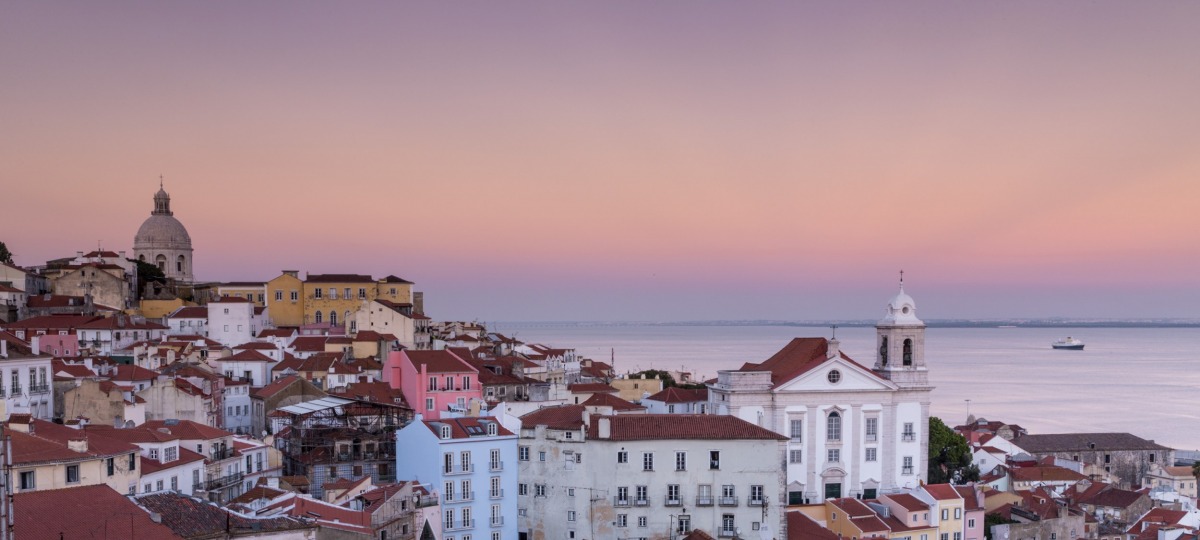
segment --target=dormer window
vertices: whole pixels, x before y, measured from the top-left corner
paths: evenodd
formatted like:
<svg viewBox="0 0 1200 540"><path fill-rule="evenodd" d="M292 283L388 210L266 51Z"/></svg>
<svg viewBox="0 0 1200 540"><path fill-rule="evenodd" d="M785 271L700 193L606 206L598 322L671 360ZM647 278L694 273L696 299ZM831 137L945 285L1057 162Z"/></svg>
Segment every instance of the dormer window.
<svg viewBox="0 0 1200 540"><path fill-rule="evenodd" d="M440 428L441 439L451 439L451 427L447 425L441 425Z"/></svg>
<svg viewBox="0 0 1200 540"><path fill-rule="evenodd" d="M489 422L485 425L487 425L487 435L492 436L496 436L498 432L497 426L494 422Z"/></svg>

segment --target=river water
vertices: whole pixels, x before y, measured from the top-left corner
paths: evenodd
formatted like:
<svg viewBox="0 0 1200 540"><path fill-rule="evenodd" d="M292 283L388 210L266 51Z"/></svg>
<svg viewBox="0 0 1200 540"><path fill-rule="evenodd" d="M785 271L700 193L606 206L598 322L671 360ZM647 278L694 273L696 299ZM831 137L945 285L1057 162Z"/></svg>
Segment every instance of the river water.
<svg viewBox="0 0 1200 540"><path fill-rule="evenodd" d="M968 414L1019 424L1033 433L1100 432L1127 432L1179 449L1200 449L1200 328L930 328L926 334L926 358L933 390L931 412L951 425L962 423ZM501 323L493 329L525 341L575 349L585 357L608 361L611 354L618 372L658 369L691 371L701 377L712 377L720 369L735 369L743 363L764 361L794 337L829 337L830 328L773 326L720 326L563 323ZM868 368L874 363L874 328L837 328L842 351ZM1069 335L1087 343L1084 351L1052 350L1049 343Z"/></svg>

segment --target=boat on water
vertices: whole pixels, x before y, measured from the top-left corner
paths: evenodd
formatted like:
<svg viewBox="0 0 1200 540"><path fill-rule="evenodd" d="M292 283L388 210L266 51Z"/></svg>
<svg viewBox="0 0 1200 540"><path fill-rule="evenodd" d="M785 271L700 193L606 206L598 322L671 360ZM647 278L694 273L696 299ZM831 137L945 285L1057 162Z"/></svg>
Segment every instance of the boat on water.
<svg viewBox="0 0 1200 540"><path fill-rule="evenodd" d="M1052 347L1053 349L1074 350L1083 350L1085 345L1081 340L1067 336L1067 338L1053 342Z"/></svg>

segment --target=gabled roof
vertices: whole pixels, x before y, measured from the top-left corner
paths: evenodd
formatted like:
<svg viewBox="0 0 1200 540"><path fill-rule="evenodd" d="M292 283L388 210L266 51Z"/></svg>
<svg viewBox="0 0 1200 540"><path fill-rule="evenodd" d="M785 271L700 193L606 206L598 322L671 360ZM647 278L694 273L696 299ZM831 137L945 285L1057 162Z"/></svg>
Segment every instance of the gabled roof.
<svg viewBox="0 0 1200 540"><path fill-rule="evenodd" d="M181 537L162 524L153 522L149 513L139 508L123 495L104 484L51 490L24 491L13 495L14 531L20 531L21 538L95 538L133 538L151 540L177 539Z"/></svg>
<svg viewBox="0 0 1200 540"><path fill-rule="evenodd" d="M643 399L656 401L668 404L702 402L707 401L708 397L707 393L707 389L687 389L675 387L669 387L655 394Z"/></svg>
<svg viewBox="0 0 1200 540"><path fill-rule="evenodd" d="M1020 448L1032 453L1045 453L1076 451L1128 450L1169 450L1169 448L1127 433L1069 433L1061 434L1021 435L1011 442Z"/></svg>
<svg viewBox="0 0 1200 540"><path fill-rule="evenodd" d="M57 329L72 330L94 321L103 317L84 315L55 314L28 318L12 323L5 324L4 328L8 330L41 329Z"/></svg>
<svg viewBox="0 0 1200 540"><path fill-rule="evenodd" d="M304 281L307 283L374 283L375 280L370 275L346 274L308 274Z"/></svg>
<svg viewBox="0 0 1200 540"><path fill-rule="evenodd" d="M562 405L545 407L521 416L522 427L529 428L544 425L550 429L573 430L581 428L584 424L583 415L586 409L583 405Z"/></svg>
<svg viewBox="0 0 1200 540"><path fill-rule="evenodd" d="M12 461L14 465L34 464L56 461L81 461L136 452L138 447L126 442L98 436L91 436L88 432L41 420L33 420L29 422L31 433L25 433L9 429L5 432L12 437ZM67 446L70 440L87 440L87 450L79 451L72 450Z"/></svg>
<svg viewBox="0 0 1200 540"><path fill-rule="evenodd" d="M608 393L595 393L580 405L592 407L611 407L614 411L624 411L645 410L646 407L638 405Z"/></svg>
<svg viewBox="0 0 1200 540"><path fill-rule="evenodd" d="M1076 482L1082 480L1087 479L1087 477L1077 472L1063 467L1055 466L1029 466L1025 467L1016 467L1011 470L1011 475L1015 481L1030 481L1035 482L1058 481L1072 481Z"/></svg>
<svg viewBox="0 0 1200 540"><path fill-rule="evenodd" d="M387 283L408 284L413 284L413 282L407 280L393 275L389 275L379 281Z"/></svg>
<svg viewBox="0 0 1200 540"><path fill-rule="evenodd" d="M132 381L155 380L159 375L159 373L133 364L122 364L117 366L116 373L109 378L115 381Z"/></svg>
<svg viewBox="0 0 1200 540"><path fill-rule="evenodd" d="M477 370L467 362L450 352L443 350L404 350L401 354L408 359L418 373L423 365L428 373L453 373L476 372Z"/></svg>
<svg viewBox="0 0 1200 540"><path fill-rule="evenodd" d="M956 491L952 485L948 484L930 484L924 486L925 490L933 497L938 500L961 500L962 498L960 494Z"/></svg>
<svg viewBox="0 0 1200 540"><path fill-rule="evenodd" d="M599 426L602 420L608 420L610 424L610 435L606 440L623 441L646 440L694 440L698 439L727 440L787 440L786 437L733 416L722 415L674 414L627 414L629 415L592 416L588 437L594 439L599 438Z"/></svg>
<svg viewBox="0 0 1200 540"><path fill-rule="evenodd" d="M919 511L928 509L929 505L912 495L908 493L897 493L893 494L887 494L883 496L896 503L908 511Z"/></svg>
<svg viewBox="0 0 1200 540"><path fill-rule="evenodd" d="M299 332L294 328L276 328L272 329L266 329L261 331L258 335L259 338L266 338L270 337L281 338L285 338L294 336Z"/></svg>
<svg viewBox="0 0 1200 540"><path fill-rule="evenodd" d="M208 308L205 306L184 306L177 309L166 317L169 319L206 319L208 316Z"/></svg>
<svg viewBox="0 0 1200 540"><path fill-rule="evenodd" d="M220 429L202 424L189 420L151 420L144 423L139 427L151 429L165 428L172 434L178 434L182 439L189 440L208 440L228 437L232 437L233 433Z"/></svg>
<svg viewBox="0 0 1200 540"><path fill-rule="evenodd" d="M738 371L770 371L772 383L777 387L794 379L805 373L822 365L829 360L828 355L828 339L823 338L795 338L782 349L762 363L745 363ZM839 352L838 356L841 360L859 368L868 375L886 383L892 384L880 377L871 370L855 362L843 353Z"/></svg>
<svg viewBox="0 0 1200 540"><path fill-rule="evenodd" d="M249 349L239 349L237 353L226 357L220 358L219 361L224 362L228 361L237 362L274 362L273 359L255 350Z"/></svg>

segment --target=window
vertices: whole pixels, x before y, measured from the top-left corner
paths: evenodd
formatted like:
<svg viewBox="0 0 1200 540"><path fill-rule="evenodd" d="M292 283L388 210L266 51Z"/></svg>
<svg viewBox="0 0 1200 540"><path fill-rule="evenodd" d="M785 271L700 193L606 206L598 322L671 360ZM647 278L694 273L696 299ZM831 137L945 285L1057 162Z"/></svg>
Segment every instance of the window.
<svg viewBox="0 0 1200 540"><path fill-rule="evenodd" d="M290 293L290 300L295 303L298 299L298 291L296 290L291 290Z"/></svg>
<svg viewBox="0 0 1200 540"><path fill-rule="evenodd" d="M636 486L636 500L637 504L642 505L648 503L648 487L643 485L644 486Z"/></svg>
<svg viewBox="0 0 1200 540"><path fill-rule="evenodd" d="M620 505L628 505L629 498L628 493L628 486L622 486L617 488L617 503Z"/></svg>
<svg viewBox="0 0 1200 540"><path fill-rule="evenodd" d="M447 425L441 425L440 428L440 439L450 439L452 434L451 426Z"/></svg>
<svg viewBox="0 0 1200 540"><path fill-rule="evenodd" d="M520 483L518 486L518 495L523 496L529 495L528 494L528 484L524 483Z"/></svg>
<svg viewBox="0 0 1200 540"><path fill-rule="evenodd" d="M681 451L677 451L675 455L675 471L686 471L686 459L687 455L686 452Z"/></svg>
<svg viewBox="0 0 1200 540"><path fill-rule="evenodd" d="M827 449L827 461L831 463L835 463L840 462L840 449Z"/></svg>
<svg viewBox="0 0 1200 540"><path fill-rule="evenodd" d="M647 527L647 517L643 516L639 516L638 519L638 527L643 527L641 528Z"/></svg>
<svg viewBox="0 0 1200 540"><path fill-rule="evenodd" d="M617 463L628 463L628 453L623 450L617 453Z"/></svg>
<svg viewBox="0 0 1200 540"><path fill-rule="evenodd" d="M802 450L789 450L789 463L802 463Z"/></svg>
<svg viewBox="0 0 1200 540"><path fill-rule="evenodd" d="M870 462L877 461L877 448L866 448L865 453L865 461Z"/></svg>
<svg viewBox="0 0 1200 540"><path fill-rule="evenodd" d="M831 384L835 384L839 383L841 378L841 374L839 370L834 369L834 370L829 371L827 375L827 379Z"/></svg>
<svg viewBox="0 0 1200 540"><path fill-rule="evenodd" d="M904 424L903 429L902 440L908 442L915 441L914 423L908 422Z"/></svg>
<svg viewBox="0 0 1200 540"><path fill-rule="evenodd" d="M545 484L535 484L535 497L546 497L546 488Z"/></svg>
<svg viewBox="0 0 1200 540"><path fill-rule="evenodd" d="M275 290L274 293L274 300L277 301L282 301L283 299L283 291L281 290Z"/></svg>
<svg viewBox="0 0 1200 540"><path fill-rule="evenodd" d="M910 456L904 456L903 461L902 474L907 475L913 475L913 458ZM945 519L945 517L942 518Z"/></svg>
<svg viewBox="0 0 1200 540"><path fill-rule="evenodd" d="M720 468L720 451L710 451L710 469L716 470Z"/></svg>
<svg viewBox="0 0 1200 540"><path fill-rule="evenodd" d="M672 503L677 505L680 504L680 486L677 484L669 484L667 487L667 498L668 504Z"/></svg>
<svg viewBox="0 0 1200 540"><path fill-rule="evenodd" d="M443 473L449 473L453 472L453 454L450 452L445 452L443 458Z"/></svg>
<svg viewBox="0 0 1200 540"><path fill-rule="evenodd" d="M833 411L827 416L827 440L832 441L841 441L841 417L839 412Z"/></svg>
<svg viewBox="0 0 1200 540"><path fill-rule="evenodd" d="M877 439L878 419L871 417L865 419L865 440L869 442L876 441Z"/></svg>
<svg viewBox="0 0 1200 540"><path fill-rule="evenodd" d="M628 527L628 514L617 514L617 527L623 528Z"/></svg>
<svg viewBox="0 0 1200 540"><path fill-rule="evenodd" d="M803 426L803 421L799 419L794 419L789 422L790 426L789 433L792 440L798 442L802 440Z"/></svg>
<svg viewBox="0 0 1200 540"><path fill-rule="evenodd" d="M115 472L115 458L109 458L105 460L105 463L107 476L114 476Z"/></svg>
<svg viewBox="0 0 1200 540"><path fill-rule="evenodd" d="M351 288L347 287L345 287L343 293L344 291L344 298L348 299L351 298Z"/></svg>
<svg viewBox="0 0 1200 540"><path fill-rule="evenodd" d="M912 366L913 347L912 339L905 339L903 343L903 366Z"/></svg>
<svg viewBox="0 0 1200 540"><path fill-rule="evenodd" d="M960 508L955 508L954 511L954 518L957 519L961 519L962 517L962 509Z"/></svg>
<svg viewBox="0 0 1200 540"><path fill-rule="evenodd" d="M430 411L434 410L435 406L434 399L432 398L426 398L426 408L429 412Z"/></svg>
<svg viewBox="0 0 1200 540"><path fill-rule="evenodd" d="M317 311L315 314L315 323L319 324L323 322L323 316L321 311Z"/></svg>
<svg viewBox="0 0 1200 540"><path fill-rule="evenodd" d="M576 521L576 513L574 510L570 510L568 511L567 512L567 521L571 522Z"/></svg>
<svg viewBox="0 0 1200 540"><path fill-rule="evenodd" d="M150 448L148 452L149 458L153 460L158 460L159 458L159 450L156 448Z"/></svg>
<svg viewBox="0 0 1200 540"><path fill-rule="evenodd" d="M471 389L470 378L469 376L463 376L462 379L462 390L469 390Z"/></svg>
<svg viewBox="0 0 1200 540"><path fill-rule="evenodd" d="M735 522L733 514L722 514L722 519L721 530L718 534L722 536L732 536L735 531Z"/></svg>
<svg viewBox="0 0 1200 540"><path fill-rule="evenodd" d="M155 491L162 491L164 488L164 483L162 479L156 481Z"/></svg>
<svg viewBox="0 0 1200 540"><path fill-rule="evenodd" d="M461 451L460 454L460 460L461 470L464 472L469 472L472 470L472 466L471 453L468 451Z"/></svg>
<svg viewBox="0 0 1200 540"><path fill-rule="evenodd" d="M34 471L25 471L19 473L19 479L20 489L24 491L29 490L33 490L36 488L35 473Z"/></svg>
<svg viewBox="0 0 1200 540"><path fill-rule="evenodd" d="M498 470L501 468L500 449L491 449L489 453L489 464L491 470ZM489 424L489 434L494 435L495 424Z"/></svg>
<svg viewBox="0 0 1200 540"><path fill-rule="evenodd" d="M366 297L366 289L364 288L359 288L358 291L358 298L361 299L365 299Z"/></svg>
<svg viewBox="0 0 1200 540"><path fill-rule="evenodd" d="M1111 454L1105 454L1104 458L1104 462L1105 464L1109 464L1111 461Z"/></svg>
<svg viewBox="0 0 1200 540"><path fill-rule="evenodd" d="M136 454L132 453L128 457L128 467L130 471L136 470Z"/></svg>
<svg viewBox="0 0 1200 540"><path fill-rule="evenodd" d="M973 519L968 519L968 528L975 528L975 519L971 518ZM1071 536L1074 537L1074 535Z"/></svg>
<svg viewBox="0 0 1200 540"><path fill-rule="evenodd" d="M643 471L652 471L654 468L654 454L646 451L643 455Z"/></svg>
<svg viewBox="0 0 1200 540"><path fill-rule="evenodd" d="M945 521L949 519L949 510L947 509L942 509L941 512L941 520Z"/></svg>
<svg viewBox="0 0 1200 540"><path fill-rule="evenodd" d="M543 461L542 462L546 461L546 451L539 451L539 461Z"/></svg>
<svg viewBox="0 0 1200 540"><path fill-rule="evenodd" d="M177 476L173 476L172 475L170 484L171 486L171 490L176 491L178 491L178 478Z"/></svg>
<svg viewBox="0 0 1200 540"><path fill-rule="evenodd" d="M314 298L320 299L323 298L323 289L319 288L315 288L317 289L314 289Z"/></svg>
<svg viewBox="0 0 1200 540"><path fill-rule="evenodd" d="M962 540L962 533L960 532L954 532L953 535L953 539L956 540ZM1056 540L1056 533L1051 532L1051 540Z"/></svg>
<svg viewBox="0 0 1200 540"><path fill-rule="evenodd" d="M752 485L751 488L750 500L752 504L762 505L764 501L764 485Z"/></svg>

